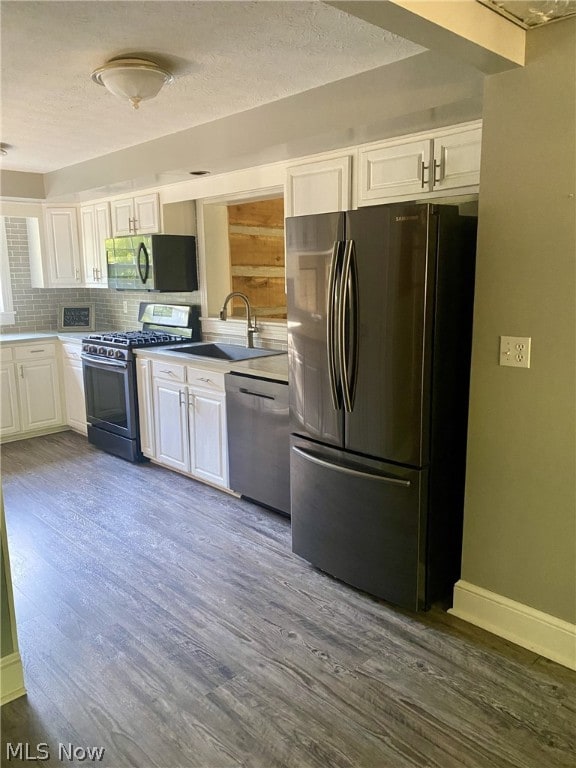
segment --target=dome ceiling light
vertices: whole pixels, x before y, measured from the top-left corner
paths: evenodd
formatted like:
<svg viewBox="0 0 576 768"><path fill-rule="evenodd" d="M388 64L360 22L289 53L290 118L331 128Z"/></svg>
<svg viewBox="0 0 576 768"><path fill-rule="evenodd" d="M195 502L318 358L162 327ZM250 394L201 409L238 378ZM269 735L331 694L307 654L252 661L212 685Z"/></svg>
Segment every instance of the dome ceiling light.
<svg viewBox="0 0 576 768"><path fill-rule="evenodd" d="M173 75L153 61L146 59L116 57L92 72L91 77L94 82L105 87L110 92L120 98L128 100L134 109L138 109L141 101L154 98L165 84L170 85L174 80Z"/></svg>

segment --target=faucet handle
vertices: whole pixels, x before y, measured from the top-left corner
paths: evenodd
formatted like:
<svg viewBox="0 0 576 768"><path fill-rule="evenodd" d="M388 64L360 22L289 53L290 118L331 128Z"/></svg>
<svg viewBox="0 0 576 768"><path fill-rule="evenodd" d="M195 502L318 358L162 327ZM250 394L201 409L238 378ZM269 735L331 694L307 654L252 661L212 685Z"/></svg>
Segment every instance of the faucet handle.
<svg viewBox="0 0 576 768"><path fill-rule="evenodd" d="M226 321L227 319L227 312L226 307L224 307L220 310L219 314L220 320Z"/></svg>

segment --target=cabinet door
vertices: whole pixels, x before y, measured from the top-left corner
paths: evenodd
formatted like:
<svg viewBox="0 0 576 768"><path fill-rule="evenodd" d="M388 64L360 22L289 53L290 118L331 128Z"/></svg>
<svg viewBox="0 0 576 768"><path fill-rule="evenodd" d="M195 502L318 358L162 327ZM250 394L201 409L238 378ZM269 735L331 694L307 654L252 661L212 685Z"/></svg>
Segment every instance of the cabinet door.
<svg viewBox="0 0 576 768"><path fill-rule="evenodd" d="M96 278L94 288L108 288L108 265L106 259L106 239L111 236L112 230L110 223L110 203L97 203L94 207L94 266Z"/></svg>
<svg viewBox="0 0 576 768"><path fill-rule="evenodd" d="M351 209L351 155L326 160L303 164L287 169L285 212L285 217L311 214L343 211Z"/></svg>
<svg viewBox="0 0 576 768"><path fill-rule="evenodd" d="M481 148L481 127L451 133L437 138L434 142L434 190L454 189L460 187L474 186L479 185Z"/></svg>
<svg viewBox="0 0 576 768"><path fill-rule="evenodd" d="M359 156L360 171L359 178L359 205L380 202L387 202L400 196L410 196L419 195L431 189L430 159L432 143L430 139L417 139L394 143L389 143L368 149L361 150Z"/></svg>
<svg viewBox="0 0 576 768"><path fill-rule="evenodd" d="M82 275L77 220L77 213L75 208L46 208L46 224L50 280L50 287L78 287L82 282Z"/></svg>
<svg viewBox="0 0 576 768"><path fill-rule="evenodd" d="M154 390L155 457L158 462L170 467L181 471L188 472L190 467L186 398L186 388L182 385L175 384L154 378L153 386Z"/></svg>
<svg viewBox="0 0 576 768"><path fill-rule="evenodd" d="M158 233L160 230L159 201L157 193L153 193L146 195L136 196L134 200L135 233L144 234Z"/></svg>
<svg viewBox="0 0 576 768"><path fill-rule="evenodd" d="M63 367L66 419L67 424L77 430L85 434L87 433L86 411L84 385L82 363L80 357L80 353L77 353L78 359L70 356L64 358Z"/></svg>
<svg viewBox="0 0 576 768"><path fill-rule="evenodd" d="M84 269L85 285L93 287L97 282L95 268L96 257L95 252L96 237L95 230L95 215L94 206L83 206L80 210L81 231L82 241L82 256Z"/></svg>
<svg viewBox="0 0 576 768"><path fill-rule="evenodd" d="M154 437L154 418L153 395L151 365L151 361L146 359L137 358L136 363L136 372L138 396L139 416L141 447L143 454L149 458L155 458Z"/></svg>
<svg viewBox="0 0 576 768"><path fill-rule="evenodd" d="M132 198L126 198L111 202L112 225L113 237L120 236L129 235L133 233L134 206L134 202Z"/></svg>
<svg viewBox="0 0 576 768"><path fill-rule="evenodd" d="M225 395L205 390L188 388L191 474L218 486L228 487L228 462L226 420Z"/></svg>
<svg viewBox="0 0 576 768"><path fill-rule="evenodd" d="M49 427L61 426L63 422L62 408L59 384L57 363L55 359L42 359L42 360L18 363L19 375L18 379L20 396L22 424L23 431L37 430Z"/></svg>
<svg viewBox="0 0 576 768"><path fill-rule="evenodd" d="M0 437L4 437L16 434L21 431L21 425L18 405L16 373L15 363L2 363L0 367Z"/></svg>

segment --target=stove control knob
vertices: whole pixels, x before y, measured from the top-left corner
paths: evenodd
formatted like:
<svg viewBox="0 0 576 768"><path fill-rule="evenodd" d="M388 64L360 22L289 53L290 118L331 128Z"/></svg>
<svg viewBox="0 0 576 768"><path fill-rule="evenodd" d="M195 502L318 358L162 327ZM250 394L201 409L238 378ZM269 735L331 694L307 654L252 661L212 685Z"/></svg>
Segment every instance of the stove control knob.
<svg viewBox="0 0 576 768"><path fill-rule="evenodd" d="M101 346L102 347L98 347L97 352L101 355L106 355L106 348Z"/></svg>
<svg viewBox="0 0 576 768"><path fill-rule="evenodd" d="M115 353L114 349L111 348L107 350L107 356L110 357L114 357Z"/></svg>
<svg viewBox="0 0 576 768"><path fill-rule="evenodd" d="M89 346L88 344L83 344L82 347L82 352L89 352L90 347Z"/></svg>
<svg viewBox="0 0 576 768"><path fill-rule="evenodd" d="M126 355L126 354L124 351L120 350L116 350L115 355L116 358L119 359L125 359Z"/></svg>
<svg viewBox="0 0 576 768"><path fill-rule="evenodd" d="M94 345L90 345L89 348L89 353L94 354L98 353L97 352L97 347Z"/></svg>

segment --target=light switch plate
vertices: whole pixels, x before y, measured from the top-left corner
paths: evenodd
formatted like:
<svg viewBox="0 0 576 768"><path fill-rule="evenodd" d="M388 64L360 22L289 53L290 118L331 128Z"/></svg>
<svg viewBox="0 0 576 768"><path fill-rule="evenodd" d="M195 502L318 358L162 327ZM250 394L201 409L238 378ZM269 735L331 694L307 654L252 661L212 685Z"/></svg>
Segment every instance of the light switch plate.
<svg viewBox="0 0 576 768"><path fill-rule="evenodd" d="M500 336L500 353L499 364L505 366L529 368L530 366L531 337L522 337Z"/></svg>

